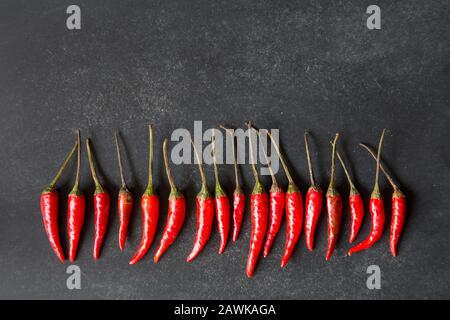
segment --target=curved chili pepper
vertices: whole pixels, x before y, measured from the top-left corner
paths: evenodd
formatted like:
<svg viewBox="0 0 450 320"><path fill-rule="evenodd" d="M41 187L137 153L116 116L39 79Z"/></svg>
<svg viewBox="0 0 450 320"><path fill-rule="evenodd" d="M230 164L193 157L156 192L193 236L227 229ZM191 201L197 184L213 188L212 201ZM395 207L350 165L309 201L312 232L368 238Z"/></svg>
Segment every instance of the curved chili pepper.
<svg viewBox="0 0 450 320"><path fill-rule="evenodd" d="M397 248L399 240L401 236L405 221L406 215L406 198L404 194L397 185L392 178L387 172L380 162L380 168L390 183L393 189L392 200L392 213L390 231L390 248L391 252L394 257L397 255ZM363 147L376 159L375 153L367 146L363 144L359 144Z"/></svg>
<svg viewBox="0 0 450 320"><path fill-rule="evenodd" d="M332 144L332 155L331 174L330 183L326 194L327 206L328 233L328 243L326 256L326 260L330 259L336 246L339 234L341 222L342 212L342 199L340 195L335 187L335 152L336 144L339 134L336 135Z"/></svg>
<svg viewBox="0 0 450 320"><path fill-rule="evenodd" d="M303 225L303 202L301 192L294 182L286 163L278 147L271 134L267 132L277 153L288 180L288 185L285 202L286 214L286 241L283 256L281 262L281 267L285 267L290 259L300 236Z"/></svg>
<svg viewBox="0 0 450 320"><path fill-rule="evenodd" d="M240 185L238 176L237 159L234 140L234 135L231 130L221 126L219 126L232 136L232 145L234 166L235 184L235 189L233 195L233 229L232 236L233 242L236 242L238 238L242 223L245 210L245 197L242 189Z"/></svg>
<svg viewBox="0 0 450 320"><path fill-rule="evenodd" d="M216 217L220 239L219 254L223 253L226 247L229 233L230 225L230 205L228 197L225 192L222 188L220 184L216 160L215 151L215 139L214 135L215 129L212 129L212 150L214 170L215 179L216 183L215 190L215 205Z"/></svg>
<svg viewBox="0 0 450 320"><path fill-rule="evenodd" d="M349 257L354 253L363 250L365 250L371 247L379 240L382 235L385 221L384 202L381 194L379 190L379 186L378 182L379 178L380 161L382 144L384 139L385 129L383 130L379 143L377 158L377 165L376 170L375 183L374 187L369 203L369 210L372 223L371 231L367 238L352 248L348 252Z"/></svg>
<svg viewBox="0 0 450 320"><path fill-rule="evenodd" d="M397 248L403 229L405 221L406 213L406 198L404 194L398 189L393 192L392 199L392 213L390 231L390 248L391 252L394 257L397 255Z"/></svg>
<svg viewBox="0 0 450 320"><path fill-rule="evenodd" d="M58 205L59 195L56 188L56 184L74 153L78 145L77 141L63 163L56 175L48 186L42 191L40 199L40 205L43 221L45 232L46 230L47 237L54 252L61 262L64 262L64 255L60 241L58 223Z"/></svg>
<svg viewBox="0 0 450 320"><path fill-rule="evenodd" d="M141 207L142 229L142 236L140 244L135 254L129 262L132 265L140 261L147 253L154 239L157 227L159 216L159 197L155 192L153 186L152 172L153 170L153 137L152 126L148 125L149 133L149 151L148 174L148 184L141 198Z"/></svg>
<svg viewBox="0 0 450 320"><path fill-rule="evenodd" d="M364 216L364 207L362 198L360 194L356 188L344 163L338 151L336 149L336 154L343 169L347 178L348 182L350 186L349 203L350 211L350 235L349 242L351 243L355 240L358 233L362 225L363 220Z"/></svg>
<svg viewBox="0 0 450 320"><path fill-rule="evenodd" d="M236 242L238 238L240 231L244 215L245 209L245 196L241 187L237 185L233 194L233 232L232 237L234 242Z"/></svg>
<svg viewBox="0 0 450 320"><path fill-rule="evenodd" d="M269 224L266 237L266 240L264 245L263 256L267 257L269 253L276 236L280 228L284 209L285 199L285 195L284 191L278 184L274 173L270 164L266 153L263 147L262 149L263 153L268 166L269 171L271 175L272 181L272 185L269 191ZM258 135L260 134L258 131Z"/></svg>
<svg viewBox="0 0 450 320"><path fill-rule="evenodd" d="M267 193L265 192L264 188L259 179L253 155L252 142L252 138L250 134L252 128L250 123L248 123L249 133L249 137L250 153L252 165L252 170L255 181L255 184L251 196L251 214L252 230L250 240L250 245L246 268L246 273L248 277L252 277L258 261L261 250L263 246L264 238L267 229L268 211L268 206L269 206Z"/></svg>
<svg viewBox="0 0 450 320"><path fill-rule="evenodd" d="M109 217L110 205L110 198L109 194L100 183L96 173L92 157L89 138L86 142L89 163L92 176L95 183L94 202L94 221L95 231L94 242L93 257L95 260L99 259L102 246L103 242L107 229Z"/></svg>
<svg viewBox="0 0 450 320"><path fill-rule="evenodd" d="M81 232L84 223L85 213L86 200L84 194L80 191L79 186L80 169L81 155L80 157L81 149L80 132L78 129L77 134L77 141L78 145L77 152L77 170L75 183L73 188L69 195L68 200L68 215L67 224L69 243L69 259L71 262L75 261Z"/></svg>
<svg viewBox="0 0 450 320"><path fill-rule="evenodd" d="M118 160L119 168L121 183L121 187L119 191L118 198L118 206L119 228L119 247L122 252L124 249L130 217L132 212L133 202L133 197L131 192L127 188L124 176L123 170L123 166L120 152L120 148L118 143L117 134L115 134L115 139L116 151Z"/></svg>
<svg viewBox="0 0 450 320"><path fill-rule="evenodd" d="M305 131L304 137L310 180L311 184L307 192L305 202L305 236L306 244L309 250L312 251L314 246L314 239L316 227L321 213L323 197L323 193L319 185L315 183L309 150L308 135Z"/></svg>
<svg viewBox="0 0 450 320"><path fill-rule="evenodd" d="M193 261L202 250L210 238L214 216L214 201L208 189L205 176L201 162L201 161L194 143L191 140L199 167L202 184L201 190L198 194L196 198L196 206L197 228L193 247L190 253L187 258L187 262Z"/></svg>
<svg viewBox="0 0 450 320"><path fill-rule="evenodd" d="M184 195L177 189L172 175L170 169L166 150L168 141L166 138L163 144L163 151L165 167L171 190L168 202L168 211L167 220L161 240L154 257L154 262L157 263L163 254L176 239L184 223L186 204Z"/></svg>

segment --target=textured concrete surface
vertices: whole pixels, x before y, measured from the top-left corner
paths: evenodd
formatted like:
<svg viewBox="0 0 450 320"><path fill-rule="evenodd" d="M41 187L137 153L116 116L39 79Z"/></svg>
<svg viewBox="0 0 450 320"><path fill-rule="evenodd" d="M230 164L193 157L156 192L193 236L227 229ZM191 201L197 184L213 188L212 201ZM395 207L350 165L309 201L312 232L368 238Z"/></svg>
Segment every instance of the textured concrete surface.
<svg viewBox="0 0 450 320"><path fill-rule="evenodd" d="M450 173L449 130L449 26L447 1L292 1L288 3L274 1L1 1L0 8L0 160L2 166L0 184L0 298L132 298L212 298L309 299L450 298L449 254L450 204L448 178ZM50 248L43 229L39 207L39 196L74 141L76 128L81 128L83 137L91 137L101 171L101 177L113 194L118 191L119 181L112 134L119 129L126 148L125 162L127 178L137 199L145 188L147 169L147 123L155 124L156 153L155 166L156 184L163 201L157 239L164 224L168 189L162 166L161 143L175 128L193 129L194 120L203 120L205 129L223 123L239 127L249 118L260 127L281 129L282 143L301 189L305 193L308 182L302 135L305 130L311 130L313 155L318 180L326 189L330 160L329 140L338 130L342 135L340 148L346 155L361 191L368 199L374 179L373 161L356 145L360 140L374 145L382 128L389 128L383 156L407 194L409 207L407 223L397 259L388 252L388 231L370 251L346 257L349 215L344 213L344 231L331 261L325 262L326 222L323 215L318 229L316 251L308 253L302 237L289 265L282 271L279 266L284 242L284 231L279 235L270 256L259 264L255 277L250 280L244 276L251 222L247 211L241 238L219 257L217 231L195 263L187 264L185 258L191 247L195 230L194 197L200 188L197 167L190 165L173 167L177 183L184 189L189 200L186 223L178 239L157 266L151 261L156 245L139 265L128 267L128 261L140 241L140 213L135 209L125 253L118 250L116 206L113 202L109 231L100 262L92 261L93 221L91 196L93 188L84 152L81 184L89 198L86 220L77 262L82 271L82 290L66 289L66 264L59 263ZM82 30L69 32L65 26L67 6L76 3L82 7ZM382 30L370 31L366 28L366 7L375 3L382 9ZM382 275L382 290L367 290L365 269L372 264L380 265ZM59 183L61 195L67 194L73 182L75 165L71 165ZM227 191L233 192L232 166L220 166L220 173ZM61 196L61 224L65 247L66 197ZM250 167L242 166L246 192L250 193L252 182ZM338 170L338 187L345 199L348 190L342 170ZM380 187L388 200L391 191L383 178ZM359 240L369 231L367 212L366 219ZM212 168L208 166L209 181L212 185Z"/></svg>

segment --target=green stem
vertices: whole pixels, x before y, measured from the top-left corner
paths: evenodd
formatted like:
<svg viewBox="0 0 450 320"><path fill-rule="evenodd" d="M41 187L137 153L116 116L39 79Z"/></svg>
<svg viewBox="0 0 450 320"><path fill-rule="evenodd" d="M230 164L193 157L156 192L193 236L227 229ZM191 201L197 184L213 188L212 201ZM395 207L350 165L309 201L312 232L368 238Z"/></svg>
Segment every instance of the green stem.
<svg viewBox="0 0 450 320"><path fill-rule="evenodd" d="M337 132L336 134L332 144L332 154L331 173L330 182L327 193L332 193L334 192L335 184L335 153L336 143L339 137L339 135Z"/></svg>
<svg viewBox="0 0 450 320"><path fill-rule="evenodd" d="M252 127L251 122L248 122L247 124L249 131L249 142L250 154L250 158L252 166L252 170L255 181L258 185L260 183L256 167L255 160L253 154L253 149L251 132L254 128Z"/></svg>
<svg viewBox="0 0 450 320"><path fill-rule="evenodd" d="M380 139L378 148L377 159L377 165L376 170L375 183L373 193L377 195L379 195L380 194L379 189L379 185L378 181L379 181L380 162L382 145L383 143L386 129L383 129Z"/></svg>
<svg viewBox="0 0 450 320"><path fill-rule="evenodd" d="M194 143L191 138L191 143L193 147L194 151L198 164L200 174L201 178L202 186L205 186L206 184L206 179L205 175L201 161L199 154L196 147Z"/></svg>
<svg viewBox="0 0 450 320"><path fill-rule="evenodd" d="M77 165L76 178L74 186L71 192L71 193L78 194L79 192L79 186L80 174L81 154L81 146L80 131L78 128L77 133Z"/></svg>
<svg viewBox="0 0 450 320"><path fill-rule="evenodd" d="M153 180L152 176L153 172L153 135L152 124L148 125L149 135L149 146L148 167L148 183L145 192L145 194L149 195L153 195L154 194L153 185Z"/></svg>
<svg viewBox="0 0 450 320"><path fill-rule="evenodd" d="M308 169L309 173L311 186L315 186L315 182L313 172L311 160L310 155L308 139L308 132L306 132L304 133L304 137L306 152L308 165Z"/></svg>
<svg viewBox="0 0 450 320"><path fill-rule="evenodd" d="M91 149L90 144L90 140L88 139L86 139L86 145L87 149L88 157L89 164L92 176L93 179L95 183L96 191L94 192L99 193L104 191L104 190L98 179L96 171L94 166Z"/></svg>
<svg viewBox="0 0 450 320"><path fill-rule="evenodd" d="M295 186L295 184L292 177L290 173L287 165L281 153L277 144L269 131L267 131L268 136L269 136L274 147L280 160L284 171L288 180L289 184Z"/></svg>
<svg viewBox="0 0 450 320"><path fill-rule="evenodd" d="M354 184L352 180L345 164L339 152L336 149L336 154L338 158L339 162L340 162L346 176L348 181L351 188L352 189L356 189Z"/></svg>
<svg viewBox="0 0 450 320"><path fill-rule="evenodd" d="M121 156L120 149L118 141L117 133L115 133L114 138L115 136L115 140L116 150L118 162L120 174L121 183L121 187L122 189L126 189L126 183L124 177L123 169L123 165Z"/></svg>
<svg viewBox="0 0 450 320"><path fill-rule="evenodd" d="M173 196L177 197L177 196L179 193L174 182L174 179L171 172L167 155L167 145L168 141L167 137L164 141L163 146L163 152L165 167L166 172L171 189L171 196Z"/></svg>
<svg viewBox="0 0 450 320"><path fill-rule="evenodd" d="M384 167L380 160L380 168L388 180L395 192L400 190L397 184L396 184L391 176ZM359 144L359 145L366 149L372 157L376 160L377 160L377 156L373 150L368 146L362 143Z"/></svg>
<svg viewBox="0 0 450 320"><path fill-rule="evenodd" d="M218 172L216 156L215 147L215 129L212 129L212 152L214 171L215 179L216 183L215 190L215 196L218 197L225 195L225 193L220 184L220 182Z"/></svg>
<svg viewBox="0 0 450 320"><path fill-rule="evenodd" d="M221 128L231 135L232 139L232 149L233 155L234 169L235 181L236 189L240 189L240 185L238 176L237 157L235 147L236 149L234 135L232 131L231 130L224 127L225 126L220 125L220 129Z"/></svg>
<svg viewBox="0 0 450 320"><path fill-rule="evenodd" d="M62 165L53 179L49 185L45 190L48 191L52 191L55 187L56 183L62 174L68 163L72 157L78 145L78 143L77 141L67 156Z"/></svg>
<svg viewBox="0 0 450 320"><path fill-rule="evenodd" d="M275 175L269 162L269 160L266 151L263 149L265 148L261 148L262 151L268 167L272 180L272 189L278 189L278 184ZM260 138L260 131L258 131L258 135Z"/></svg>

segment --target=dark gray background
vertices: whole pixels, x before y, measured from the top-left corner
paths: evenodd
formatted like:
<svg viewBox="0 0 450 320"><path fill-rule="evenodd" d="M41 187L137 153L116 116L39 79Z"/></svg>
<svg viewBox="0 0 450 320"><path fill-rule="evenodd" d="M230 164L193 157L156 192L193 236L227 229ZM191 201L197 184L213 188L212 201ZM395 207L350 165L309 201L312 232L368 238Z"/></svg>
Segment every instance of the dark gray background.
<svg viewBox="0 0 450 320"><path fill-rule="evenodd" d="M448 182L449 174L449 12L448 1L219 1L2 1L0 5L0 161L2 165L0 180L0 298L205 298L280 298L284 299L325 298L450 298L449 256L450 202ZM348 210L345 206L343 235L331 261L325 262L326 222L324 212L318 229L316 251L308 253L302 237L289 265L283 270L279 267L284 241L284 227L269 257L261 262L253 279L246 279L245 268L251 222L247 211L241 237L236 244L230 244L222 256L218 256L218 236L216 231L202 254L191 265L184 262L193 242L195 223L193 200L200 187L197 168L192 165L173 166L176 181L185 191L189 204L186 223L178 239L158 265L153 264L154 244L144 260L134 267L127 264L140 240L140 212L135 210L125 253L120 253L117 243L117 216L114 196L109 230L101 260L95 263L92 258L93 220L91 196L93 188L83 148L82 186L89 198L85 226L77 262L82 271L82 289L71 291L66 288L66 264L60 264L51 250L43 229L39 207L40 192L49 182L74 140L76 128L81 128L83 138L91 137L104 182L115 196L119 185L118 169L113 148L113 132L119 129L126 147L126 176L137 200L145 187L147 170L147 123L155 123L156 155L155 163L156 185L163 200L157 242L165 221L168 186L162 167L161 142L180 126L192 130L194 120L203 120L204 129L222 124L240 126L249 119L262 128L281 128L282 144L302 191L306 191L308 182L302 135L305 130L311 130L314 165L321 185L326 188L330 161L329 141L337 130L343 135L338 147L346 154L361 191L368 198L373 185L374 163L357 145L360 140L375 145L382 128L388 128L383 157L396 175L408 198L408 220L396 259L388 251L388 231L371 250L348 257ZM72 186L75 167L72 163L59 183L61 195L61 234L65 240L66 195ZM67 5L75 3L82 8L82 31L68 31L65 25ZM382 9L382 30L370 31L366 28L366 6L376 3ZM382 271L382 290L366 289L366 267L378 264ZM220 174L227 191L233 191L232 166L220 166ZM338 186L345 199L349 191L341 169L338 169ZM253 184L249 166L241 166L247 193ZM381 186L389 207L391 190L383 178ZM368 233L369 222L367 214L359 239ZM208 166L209 181L212 185L212 168Z"/></svg>

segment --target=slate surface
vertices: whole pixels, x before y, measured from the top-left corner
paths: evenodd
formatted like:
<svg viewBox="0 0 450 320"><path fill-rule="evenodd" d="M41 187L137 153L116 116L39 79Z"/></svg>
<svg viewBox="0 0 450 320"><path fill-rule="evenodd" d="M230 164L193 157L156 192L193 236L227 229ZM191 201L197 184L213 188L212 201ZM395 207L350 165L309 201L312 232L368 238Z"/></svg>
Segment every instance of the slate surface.
<svg viewBox="0 0 450 320"><path fill-rule="evenodd" d="M82 30L68 31L65 25L67 7L75 1L1 1L0 8L0 161L2 165L0 184L0 298L110 298L114 299L209 298L311 299L450 298L449 253L450 208L449 177L449 38L448 1L376 1L382 11L382 30L370 31L366 28L366 9L373 1L256 1L77 1L82 10ZM137 199L146 183L147 144L147 123L155 123L156 155L155 166L158 191L164 200L169 194L163 170L160 144L175 128L193 129L194 120L202 120L204 129L223 123L240 127L248 118L264 128L281 128L282 143L301 189L305 193L308 183L302 135L306 129L312 132L313 158L320 183L326 189L330 160L329 139L338 131L342 134L341 149L346 155L361 191L368 197L372 187L374 172L373 161L356 145L360 141L375 145L382 127L390 129L383 155L408 197L409 214L398 258L390 257L387 231L374 249L347 258L348 214L344 214L344 231L332 260L325 262L326 222L324 214L318 230L316 251L308 253L302 237L290 264L282 271L279 266L285 232L278 237L271 255L260 263L253 280L246 279L244 271L250 231L250 219L247 211L241 238L236 244L230 244L222 256L218 256L218 235L215 231L203 254L191 265L184 262L191 247L195 228L194 197L200 188L197 169L194 165L173 166L177 183L184 189L189 200L186 224L178 240L156 266L151 260L156 245L139 265L133 266L126 264L140 241L140 214L137 209L132 220L130 239L123 254L118 250L116 206L113 202L110 226L101 261L95 262L91 258L93 234L92 201L88 202L87 219L77 262L82 271L82 290L66 289L66 264L59 263L50 248L43 229L39 207L39 196L74 141L76 127L81 129L83 137L91 137L102 172L101 177L114 195L118 191L119 180L112 135L119 129L126 147L126 173ZM379 265L382 273L382 290L368 290L366 268L373 264ZM93 189L86 160L83 156L81 185L90 199ZM220 174L228 192L233 190L232 166L220 166ZM75 168L73 164L59 184L62 196L70 190ZM249 166L241 166L247 193L253 184ZM345 198L348 190L342 170L338 170L338 187ZM61 225L64 234L66 204L61 196ZM166 203L163 199L158 237L165 219ZM390 197L390 188L382 178L381 186L386 199ZM368 232L369 222L367 218L360 239ZM207 167L209 182L213 184L212 167Z"/></svg>

